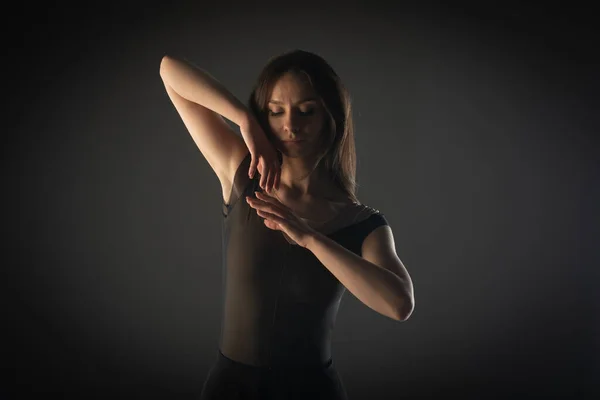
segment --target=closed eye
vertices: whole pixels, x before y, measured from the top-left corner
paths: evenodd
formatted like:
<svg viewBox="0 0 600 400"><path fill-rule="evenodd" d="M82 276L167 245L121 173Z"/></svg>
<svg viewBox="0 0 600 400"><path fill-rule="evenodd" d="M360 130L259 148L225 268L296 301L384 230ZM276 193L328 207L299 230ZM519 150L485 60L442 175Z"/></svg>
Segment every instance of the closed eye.
<svg viewBox="0 0 600 400"><path fill-rule="evenodd" d="M314 114L314 109L310 109L306 111L299 111L299 114L302 116L309 116ZM283 114L283 112L274 112L270 110L269 111L269 115L272 116L278 116Z"/></svg>

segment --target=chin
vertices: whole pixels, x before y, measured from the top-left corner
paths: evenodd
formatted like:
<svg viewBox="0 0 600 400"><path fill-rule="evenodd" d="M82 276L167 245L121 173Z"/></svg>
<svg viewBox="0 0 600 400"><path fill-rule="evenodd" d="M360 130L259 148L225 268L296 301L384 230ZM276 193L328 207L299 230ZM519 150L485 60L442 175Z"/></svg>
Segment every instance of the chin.
<svg viewBox="0 0 600 400"><path fill-rule="evenodd" d="M306 157L306 156L305 152L301 151L286 149L280 149L280 151L285 157L290 158L301 158Z"/></svg>

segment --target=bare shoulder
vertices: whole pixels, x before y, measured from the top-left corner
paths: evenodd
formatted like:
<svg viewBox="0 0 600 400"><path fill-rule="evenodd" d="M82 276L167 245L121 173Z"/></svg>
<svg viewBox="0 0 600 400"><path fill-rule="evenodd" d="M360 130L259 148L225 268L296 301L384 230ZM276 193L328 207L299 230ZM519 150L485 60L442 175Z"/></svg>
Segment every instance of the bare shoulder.
<svg viewBox="0 0 600 400"><path fill-rule="evenodd" d="M351 213L350 217L352 218L354 224L355 223L363 222L374 215L382 215L379 210L357 201L351 207Z"/></svg>
<svg viewBox="0 0 600 400"><path fill-rule="evenodd" d="M328 233L334 232L338 230L358 224L368 219L374 214L378 213L378 210L360 203L359 201L355 201L347 198L345 201L339 203L339 211L337 215L326 227L325 232Z"/></svg>

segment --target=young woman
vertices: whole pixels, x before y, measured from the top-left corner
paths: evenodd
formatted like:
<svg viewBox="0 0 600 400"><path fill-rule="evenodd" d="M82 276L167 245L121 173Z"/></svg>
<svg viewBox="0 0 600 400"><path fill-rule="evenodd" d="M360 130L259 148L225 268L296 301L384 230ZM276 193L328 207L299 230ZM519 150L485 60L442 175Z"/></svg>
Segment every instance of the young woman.
<svg viewBox="0 0 600 400"><path fill-rule="evenodd" d="M225 272L222 323L217 360L203 386L201 399L346 399L346 392L332 361L330 343L340 299L346 289L373 310L397 321L406 321L415 306L412 279L396 253L392 231L382 213L359 202L356 196L356 159L350 98L339 77L323 58L313 53L295 49L270 59L260 74L246 106L209 74L185 61L166 56L161 60L160 71L168 95L200 151L216 174L221 184L223 200L223 267ZM240 126L241 137L230 128L225 118Z"/></svg>

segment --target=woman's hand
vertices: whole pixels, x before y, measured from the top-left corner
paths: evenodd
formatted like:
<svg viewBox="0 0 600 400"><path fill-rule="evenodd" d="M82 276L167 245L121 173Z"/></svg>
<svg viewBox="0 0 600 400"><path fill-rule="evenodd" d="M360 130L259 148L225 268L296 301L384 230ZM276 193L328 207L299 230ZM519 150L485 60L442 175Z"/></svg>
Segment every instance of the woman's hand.
<svg viewBox="0 0 600 400"><path fill-rule="evenodd" d="M279 188L281 169L277 151L268 139L260 125L253 116L249 116L246 120L240 127L240 131L245 142L251 154L251 161L248 173L252 180L257 169L261 176L259 185L262 189L270 192L272 188Z"/></svg>
<svg viewBox="0 0 600 400"><path fill-rule="evenodd" d="M264 193L254 192L258 198L246 197L248 204L257 211L258 215L264 218L264 222L267 227L274 230L278 230L284 233L299 246L306 248L309 242L317 233L315 230L310 227L307 223L296 216L293 211L284 205L277 199Z"/></svg>

